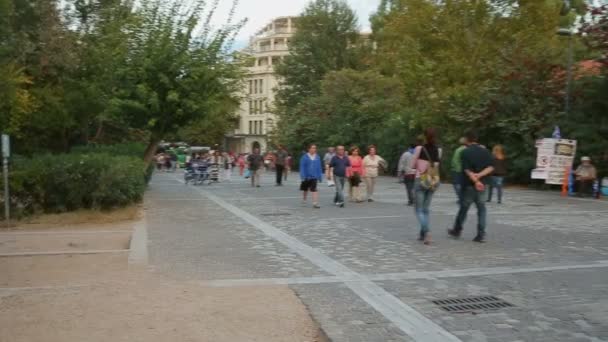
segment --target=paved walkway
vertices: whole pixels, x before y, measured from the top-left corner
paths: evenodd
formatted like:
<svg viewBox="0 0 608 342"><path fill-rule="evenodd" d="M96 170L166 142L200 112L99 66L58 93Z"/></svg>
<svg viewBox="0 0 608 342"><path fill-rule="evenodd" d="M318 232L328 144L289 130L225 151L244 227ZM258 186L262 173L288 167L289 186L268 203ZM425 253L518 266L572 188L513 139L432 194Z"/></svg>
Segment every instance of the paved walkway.
<svg viewBox="0 0 608 342"><path fill-rule="evenodd" d="M476 221L473 208L462 240L450 240L444 232L452 223L457 209L451 187L444 185L433 199L431 225L435 244L429 247L416 242L418 226L412 209L404 205L404 188L392 178L380 179L375 203L351 204L343 209L332 207L333 189L321 187L322 210L302 206L295 176L283 187L273 187L272 175L264 175L261 188L252 189L244 179L236 178L232 182L199 187L183 185L180 174L155 174L145 200L147 210L149 262L158 271L182 278L199 280L202 285L224 287L275 284L288 284L295 290L332 341L427 341L432 342L455 341L608 341L608 202L559 197L558 193L506 190L505 204L489 206L488 243L481 245L472 243ZM514 306L498 310L469 313L451 313L434 304L434 300L483 296L496 296Z"/></svg>

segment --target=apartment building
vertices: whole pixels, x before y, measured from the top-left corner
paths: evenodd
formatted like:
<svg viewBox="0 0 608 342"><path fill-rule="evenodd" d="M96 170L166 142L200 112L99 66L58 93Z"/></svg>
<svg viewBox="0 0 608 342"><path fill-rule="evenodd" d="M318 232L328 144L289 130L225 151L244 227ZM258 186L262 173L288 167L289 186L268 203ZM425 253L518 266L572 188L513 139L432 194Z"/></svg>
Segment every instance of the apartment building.
<svg viewBox="0 0 608 342"><path fill-rule="evenodd" d="M249 46L241 52L253 58L253 66L246 68L247 75L244 81L244 88L242 92L242 99L238 114L238 121L234 130L225 136L225 149L239 153L249 153L255 148L259 148L263 151L270 150L269 137L278 119L269 110L275 101L275 89L278 85L278 80L273 67L278 64L284 56L288 55L288 47L295 30L295 17L280 17L275 19L256 33L251 39Z"/></svg>

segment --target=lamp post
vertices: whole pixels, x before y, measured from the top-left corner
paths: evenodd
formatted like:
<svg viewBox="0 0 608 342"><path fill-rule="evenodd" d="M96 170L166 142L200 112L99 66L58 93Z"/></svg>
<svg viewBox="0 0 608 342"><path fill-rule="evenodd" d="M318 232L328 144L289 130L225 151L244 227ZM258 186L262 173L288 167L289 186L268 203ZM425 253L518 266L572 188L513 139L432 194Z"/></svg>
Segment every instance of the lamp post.
<svg viewBox="0 0 608 342"><path fill-rule="evenodd" d="M568 36L568 45L567 68L566 90L565 105L565 113L566 117L569 115L570 109L571 85L572 81L573 54L573 32L569 29L565 29L563 28L558 30L558 35L563 36Z"/></svg>
<svg viewBox="0 0 608 342"><path fill-rule="evenodd" d="M568 37L568 45L567 68L566 90L565 105L565 114L566 118L569 116L570 108L571 86L572 80L573 51L573 31L569 28L560 28L557 32L558 35ZM564 16L569 14L571 9L571 0L564 0L562 8L560 15Z"/></svg>

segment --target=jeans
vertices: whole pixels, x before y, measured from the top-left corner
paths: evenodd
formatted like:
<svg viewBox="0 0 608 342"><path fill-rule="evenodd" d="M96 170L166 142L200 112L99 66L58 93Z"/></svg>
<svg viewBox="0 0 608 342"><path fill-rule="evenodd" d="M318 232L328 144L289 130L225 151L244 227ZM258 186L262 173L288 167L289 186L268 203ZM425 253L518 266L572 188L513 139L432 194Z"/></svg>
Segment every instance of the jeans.
<svg viewBox="0 0 608 342"><path fill-rule="evenodd" d="M281 185L283 180L284 165L278 165L278 163L275 167L276 171L276 183L277 185Z"/></svg>
<svg viewBox="0 0 608 342"><path fill-rule="evenodd" d="M415 177L405 176L404 179L407 195L409 205L414 204L414 191Z"/></svg>
<svg viewBox="0 0 608 342"><path fill-rule="evenodd" d="M421 227L420 232L421 236L423 236L429 232L430 211L429 209L433 195L435 191L422 188L420 184L420 180L416 178L414 187L415 191L415 212Z"/></svg>
<svg viewBox="0 0 608 342"><path fill-rule="evenodd" d="M342 176L340 176L334 175L335 187L335 192L334 203L344 203L344 188L346 180L346 178Z"/></svg>
<svg viewBox="0 0 608 342"><path fill-rule="evenodd" d="M251 174L251 183L252 187L255 187L260 185L260 177L262 170L260 169L256 170L250 170Z"/></svg>
<svg viewBox="0 0 608 342"><path fill-rule="evenodd" d="M491 179L491 183L489 187L488 196L486 201L491 202L493 192L493 188L496 188L497 192L498 199L498 203L502 202L503 189L503 185L504 177L500 176L492 176Z"/></svg>
<svg viewBox="0 0 608 342"><path fill-rule="evenodd" d="M366 185L367 197L367 199L373 199L374 192L375 188L376 181L376 177L363 177L363 179Z"/></svg>
<svg viewBox="0 0 608 342"><path fill-rule="evenodd" d="M455 193L457 197L459 205L462 201L462 190L464 179L464 175L462 172L458 172L452 171L452 182Z"/></svg>
<svg viewBox="0 0 608 342"><path fill-rule="evenodd" d="M487 213L485 204L485 200L488 186L482 191L477 191L473 186L465 186L463 189L463 201L461 202L459 211L455 221L454 230L459 233L463 230L463 226L466 220L469 208L474 203L476 204L478 216L478 235L483 237L485 235L486 225L486 219Z"/></svg>

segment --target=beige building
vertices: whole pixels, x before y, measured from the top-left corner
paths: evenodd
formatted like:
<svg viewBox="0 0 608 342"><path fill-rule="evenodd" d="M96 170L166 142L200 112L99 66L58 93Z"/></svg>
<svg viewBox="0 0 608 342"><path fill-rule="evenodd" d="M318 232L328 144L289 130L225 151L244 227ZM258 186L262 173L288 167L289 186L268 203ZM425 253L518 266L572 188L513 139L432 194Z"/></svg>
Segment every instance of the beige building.
<svg viewBox="0 0 608 342"><path fill-rule="evenodd" d="M269 135L274 128L277 121L275 115L269 112L275 100L275 89L278 85L278 81L274 71L274 66L279 63L284 56L288 55L288 46L295 30L294 25L295 17L278 17L255 34L251 39L250 44L243 52L253 58L253 66L247 68L247 75L245 79L242 100L238 114L238 123L235 130L226 135L225 147L230 151L241 153L249 153L257 146L264 152L272 148L269 144Z"/></svg>

